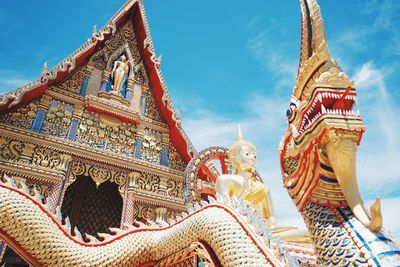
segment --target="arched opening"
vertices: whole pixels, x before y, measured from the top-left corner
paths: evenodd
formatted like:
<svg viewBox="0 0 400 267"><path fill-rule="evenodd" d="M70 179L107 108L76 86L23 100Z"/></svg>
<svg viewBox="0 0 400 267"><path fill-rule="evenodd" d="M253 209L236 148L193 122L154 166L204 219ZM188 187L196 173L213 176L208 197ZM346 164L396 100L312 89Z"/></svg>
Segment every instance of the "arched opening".
<svg viewBox="0 0 400 267"><path fill-rule="evenodd" d="M86 233L98 237L97 233L108 233L110 227L120 227L120 223L122 212L123 201L118 190L118 185L109 181L104 182L97 187L94 181L88 176L81 175L77 177L75 181L67 188L61 210L64 219L68 216L70 220L72 228L76 226L79 231L83 234Z"/></svg>

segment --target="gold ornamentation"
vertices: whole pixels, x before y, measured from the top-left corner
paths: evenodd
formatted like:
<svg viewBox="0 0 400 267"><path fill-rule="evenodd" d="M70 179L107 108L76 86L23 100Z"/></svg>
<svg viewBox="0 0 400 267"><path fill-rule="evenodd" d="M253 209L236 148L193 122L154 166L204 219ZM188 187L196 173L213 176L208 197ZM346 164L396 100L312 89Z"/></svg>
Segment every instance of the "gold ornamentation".
<svg viewBox="0 0 400 267"><path fill-rule="evenodd" d="M50 185L38 183L28 179L26 179L25 182L29 189L30 189L32 193L34 189L38 191L44 198L51 196L52 190L52 186Z"/></svg>
<svg viewBox="0 0 400 267"><path fill-rule="evenodd" d="M47 148L36 146L33 151L32 164L35 165L50 168L52 169L56 167L61 163L61 159L60 154L59 152L52 151Z"/></svg>
<svg viewBox="0 0 400 267"><path fill-rule="evenodd" d="M0 137L0 157L6 160L11 161L18 161L20 158L24 147L24 143L15 140L9 139L3 138L5 137Z"/></svg>
<svg viewBox="0 0 400 267"><path fill-rule="evenodd" d="M166 191L168 196L175 197L181 197L182 188L180 187L180 183L177 182L173 180L167 180L166 185Z"/></svg>
<svg viewBox="0 0 400 267"><path fill-rule="evenodd" d="M154 164L160 164L161 153L162 149L161 139L161 133L151 129L145 129L144 134L142 145L142 151L141 158Z"/></svg>
<svg viewBox="0 0 400 267"><path fill-rule="evenodd" d="M136 128L132 125L130 125L123 123L121 125L113 127L101 121L98 115L94 114L84 111L83 116L78 132L76 140L83 144L89 145L98 149L109 150L115 153L127 155L132 156L134 151L135 139Z"/></svg>
<svg viewBox="0 0 400 267"><path fill-rule="evenodd" d="M18 110L4 115L0 116L0 123L20 128L29 129L31 126L32 122L36 115L37 109L37 103L33 102L24 107L19 108Z"/></svg>
<svg viewBox="0 0 400 267"><path fill-rule="evenodd" d="M139 64L142 60L141 57L132 23L128 21L126 24L119 28L112 38L106 44L103 49L102 49L94 55L92 56L91 61L93 65L97 68L101 70L105 69L109 66L106 66L106 62L109 62L110 58L118 49L126 44L128 44L129 49L132 59L135 64Z"/></svg>
<svg viewBox="0 0 400 267"><path fill-rule="evenodd" d="M71 75L64 81L56 85L54 85L54 87L63 91L71 92L77 94L79 94L81 85L85 75L83 68L80 68L80 69L76 71Z"/></svg>
<svg viewBox="0 0 400 267"><path fill-rule="evenodd" d="M168 153L169 161L169 166L174 169L182 171L184 171L186 167L186 164L182 158L177 151L175 147L171 142L169 145L169 155Z"/></svg>
<svg viewBox="0 0 400 267"><path fill-rule="evenodd" d="M71 236L68 230L60 229L61 222L55 224L53 214L21 188L11 188L7 185L1 184L0 190L0 230L8 240L14 240L19 247L23 248L22 252L29 250L30 254L23 254L24 258L32 262L33 260L43 266L83 266L87 265L110 266L139 266L145 262L158 262L167 256L172 255L200 240L209 245L215 253L218 260L224 266L241 266L244 262L251 266L284 266L284 263L275 257L273 248L269 248L261 242L257 234L250 227L238 212L221 204L214 204L203 208L199 207L193 215L188 217L182 222L163 228L147 226L142 228L138 231L130 231L137 228L130 227L129 232L118 233L114 236L103 235L105 240L96 244L95 254L91 246L79 239L79 235ZM139 206L140 213L139 217L149 220L154 220L156 206L147 206ZM65 229L71 226L65 224ZM246 248L238 250L237 248Z"/></svg>
<svg viewBox="0 0 400 267"><path fill-rule="evenodd" d="M90 176L96 184L97 187L102 183L106 181L111 179L111 173L109 170L102 168L96 167L98 166L94 166L90 168L88 172Z"/></svg>
<svg viewBox="0 0 400 267"><path fill-rule="evenodd" d="M141 217L148 220L154 220L155 216L155 210L153 208L149 207L143 207L140 212Z"/></svg>
<svg viewBox="0 0 400 267"><path fill-rule="evenodd" d="M86 176L90 176L96 184L97 187L102 183L109 180L109 181L114 183L118 185L120 194L124 198L125 193L128 181L128 175L124 172L111 169L102 166L92 165L86 162L74 161L71 167L71 171L69 179L69 183L72 183L78 176L82 175Z"/></svg>
<svg viewBox="0 0 400 267"><path fill-rule="evenodd" d="M153 96L153 94L149 91L151 90L147 90L143 93L146 97L146 103L145 116L149 118L160 122L164 122L161 117Z"/></svg>
<svg viewBox="0 0 400 267"><path fill-rule="evenodd" d="M146 173L142 173L138 178L136 182L139 189L144 191L148 191L156 193L158 193L160 188L160 182L161 180L159 176L152 174Z"/></svg>
<svg viewBox="0 0 400 267"><path fill-rule="evenodd" d="M66 103L55 100L51 100L49 110L47 111L42 130L40 131L54 136L63 137L63 139L67 135L74 112L75 111L74 107Z"/></svg>

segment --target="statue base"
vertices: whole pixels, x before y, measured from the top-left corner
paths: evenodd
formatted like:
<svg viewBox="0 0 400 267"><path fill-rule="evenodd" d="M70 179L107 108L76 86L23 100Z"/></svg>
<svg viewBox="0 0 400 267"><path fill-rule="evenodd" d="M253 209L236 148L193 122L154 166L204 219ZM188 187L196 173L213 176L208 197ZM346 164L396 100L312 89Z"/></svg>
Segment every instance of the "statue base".
<svg viewBox="0 0 400 267"><path fill-rule="evenodd" d="M130 106L130 102L126 99L121 96L113 91L109 92L104 92L100 91L98 94L99 97L104 98L110 100L114 102L116 102L120 103L129 107Z"/></svg>

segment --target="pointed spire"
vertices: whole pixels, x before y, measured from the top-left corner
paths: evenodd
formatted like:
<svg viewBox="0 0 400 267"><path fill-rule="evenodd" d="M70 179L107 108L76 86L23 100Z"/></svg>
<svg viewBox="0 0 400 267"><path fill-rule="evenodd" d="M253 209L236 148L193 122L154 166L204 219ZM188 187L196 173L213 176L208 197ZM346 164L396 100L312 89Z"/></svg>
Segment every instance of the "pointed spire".
<svg viewBox="0 0 400 267"><path fill-rule="evenodd" d="M308 81L310 76L321 66L331 59L330 58L326 37L325 29L320 10L317 0L300 0L302 22L301 25L301 39L300 58L299 67L296 80L296 84L293 91L293 96L300 100L303 92L302 92Z"/></svg>
<svg viewBox="0 0 400 267"><path fill-rule="evenodd" d="M243 140L243 136L241 126L239 123L238 128L238 132L237 141Z"/></svg>
<svg viewBox="0 0 400 267"><path fill-rule="evenodd" d="M302 17L301 42L301 49L300 66L315 53L322 49L327 49L327 46L325 29L320 10L319 6L316 0L300 0L301 9Z"/></svg>

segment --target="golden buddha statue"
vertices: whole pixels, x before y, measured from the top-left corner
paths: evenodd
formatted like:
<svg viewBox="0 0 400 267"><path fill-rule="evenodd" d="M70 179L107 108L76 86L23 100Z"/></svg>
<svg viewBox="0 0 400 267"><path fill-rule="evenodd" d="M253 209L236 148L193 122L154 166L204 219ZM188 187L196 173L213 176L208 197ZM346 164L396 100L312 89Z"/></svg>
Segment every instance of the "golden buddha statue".
<svg viewBox="0 0 400 267"><path fill-rule="evenodd" d="M235 196L239 199L245 200L253 204L253 206L261 210L264 218L268 219L272 217L272 215L269 198L269 191L266 185L259 181L255 175L256 165L256 149L253 144L243 139L243 136L239 125L237 141L229 148L228 156L233 168L233 174L224 174L219 176L216 182L216 192L222 195Z"/></svg>
<svg viewBox="0 0 400 267"><path fill-rule="evenodd" d="M119 95L124 81L127 74L129 70L129 66L127 62L126 63L127 59L125 55L122 55L119 59L114 62L114 64L113 68L111 72L111 79L113 80L112 89L111 93Z"/></svg>

